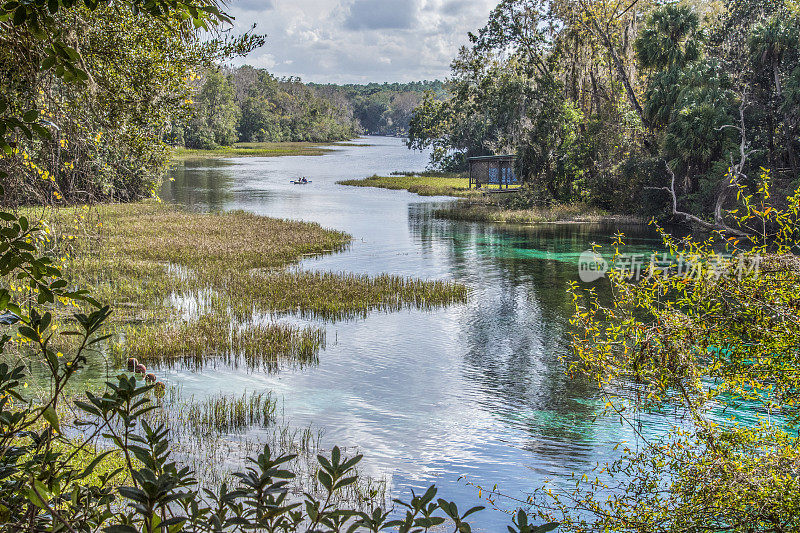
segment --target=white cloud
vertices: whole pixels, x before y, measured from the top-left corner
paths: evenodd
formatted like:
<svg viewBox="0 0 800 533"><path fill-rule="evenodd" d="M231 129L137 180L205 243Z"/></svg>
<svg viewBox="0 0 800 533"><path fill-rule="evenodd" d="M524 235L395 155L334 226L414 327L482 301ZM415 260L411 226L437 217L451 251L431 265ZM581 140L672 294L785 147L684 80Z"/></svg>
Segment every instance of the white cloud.
<svg viewBox="0 0 800 533"><path fill-rule="evenodd" d="M234 0L227 9L236 19L236 25L242 32L257 22L256 32L268 34L266 45L245 58L236 59L233 64L248 64L267 68L279 76L300 75L305 81L330 82L410 81L424 79L444 78L448 75L450 62L461 45L466 44L468 31L474 31L483 26L497 0L267 0Z"/></svg>

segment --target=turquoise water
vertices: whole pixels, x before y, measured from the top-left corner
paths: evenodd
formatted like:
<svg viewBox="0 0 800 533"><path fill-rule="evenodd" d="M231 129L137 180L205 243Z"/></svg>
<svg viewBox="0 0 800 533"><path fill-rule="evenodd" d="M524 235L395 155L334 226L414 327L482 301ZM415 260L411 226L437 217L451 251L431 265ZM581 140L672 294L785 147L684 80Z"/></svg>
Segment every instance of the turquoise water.
<svg viewBox="0 0 800 533"><path fill-rule="evenodd" d="M406 192L339 186L337 180L425 168L427 154L408 151L399 139L372 137L358 141L369 146L340 148L322 157L249 158L187 162L175 168L161 198L200 210L242 209L265 215L313 221L354 235L349 251L304 261L300 268L376 274L386 272L429 279L453 279L470 287L469 302L440 310L373 314L364 319L326 324L328 342L316 367L286 368L273 375L219 367L198 373L178 369L159 374L197 397L222 391L271 390L280 398L281 407L293 425L323 428L325 445L357 446L364 455L365 472L389 479L396 496L406 487L423 487L435 481L441 488L440 494L467 506L480 504L476 490L459 477L520 497L548 481L568 484L570 472L586 473L598 462L613 458L613 446L622 440L635 441L631 432L610 419L594 420L601 410L592 385L567 379L559 357L568 353L569 282L578 280L577 257L593 243L608 244L617 230L625 231L634 251L647 252L660 248L658 237L647 228L596 224L507 227L433 219L433 208L453 200L445 198L423 198ZM508 518L498 511L484 511L475 518L480 530L501 531ZM647 417L645 424L656 432L674 419L668 414ZM288 181L304 175L314 183L298 187Z"/></svg>

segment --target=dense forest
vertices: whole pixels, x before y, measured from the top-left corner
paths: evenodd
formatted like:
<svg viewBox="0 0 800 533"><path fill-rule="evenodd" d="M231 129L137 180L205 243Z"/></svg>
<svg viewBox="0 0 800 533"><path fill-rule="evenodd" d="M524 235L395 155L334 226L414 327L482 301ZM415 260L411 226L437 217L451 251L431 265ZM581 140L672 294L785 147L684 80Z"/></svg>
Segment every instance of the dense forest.
<svg viewBox="0 0 800 533"><path fill-rule="evenodd" d="M350 84L346 85L303 83L298 77L278 78L263 69L244 66L236 68L217 67L209 69L194 80L193 113L191 117L176 123L168 140L172 144L201 149L228 146L236 142L268 142L301 141L323 142L350 139L361 133L380 135L407 135L413 113L427 93L439 100L447 95L445 84L439 81L430 82Z"/></svg>
<svg viewBox="0 0 800 533"><path fill-rule="evenodd" d="M486 26L470 36L470 45L462 48L452 65L451 97L445 100L425 97L411 122L409 146L434 148L433 163L441 168L462 169L468 156L515 152L519 174L530 184L539 202L583 201L617 211L671 212L685 218L690 213L717 217L735 194L735 184L753 185L752 177L760 167L770 169L775 182L790 188L797 177L800 124L800 15L795 1L747 0L664 2L641 0L631 2L571 0L504 0L494 9Z"/></svg>
<svg viewBox="0 0 800 533"><path fill-rule="evenodd" d="M191 100L193 114L185 120L176 122L169 140L173 144L202 149L230 145L237 142L326 141L344 140L356 136L360 129L349 102L338 92L308 86L296 78L278 79L265 70L244 66L237 68L210 68L194 82L194 95Z"/></svg>
<svg viewBox="0 0 800 533"><path fill-rule="evenodd" d="M310 84L313 86L322 88L328 92L343 95L352 107L354 115L359 122L364 133L378 135L406 135L415 109L420 105L427 92L435 99L444 99L448 94L446 83L438 80L405 83L392 83L346 84L342 85L328 84L322 85Z"/></svg>

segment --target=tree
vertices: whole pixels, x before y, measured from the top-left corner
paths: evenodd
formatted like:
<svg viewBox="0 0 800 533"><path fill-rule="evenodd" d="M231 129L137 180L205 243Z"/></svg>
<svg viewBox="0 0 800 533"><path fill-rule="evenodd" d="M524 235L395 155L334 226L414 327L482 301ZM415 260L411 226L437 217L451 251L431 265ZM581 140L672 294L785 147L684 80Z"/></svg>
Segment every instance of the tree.
<svg viewBox="0 0 800 533"><path fill-rule="evenodd" d="M2 135L0 169L8 178L4 203L59 203L108 199L129 200L153 195L169 157L162 139L169 136L172 121L187 114L191 73L219 58L250 49L259 43L258 35L232 39L212 38L202 43L197 29L230 20L213 5L182 3L154 3L141 14L134 4L97 3L87 7L70 2L49 5L25 4L12 9L4 4L5 18L0 17L2 48L0 55L0 128Z"/></svg>
<svg viewBox="0 0 800 533"><path fill-rule="evenodd" d="M228 146L232 144L238 139L237 126L241 112L234 99L234 88L227 76L223 73L216 69L211 69L206 75L204 82L194 100L194 109L195 115L189 123L184 136L186 145L191 148L214 148L218 146Z"/></svg>
<svg viewBox="0 0 800 533"><path fill-rule="evenodd" d="M669 254L646 259L639 278L626 258L623 235L618 236L613 251L614 268L609 271L611 299L573 285L575 333L569 371L597 383L607 401L606 409L636 434L637 443L625 447L619 460L598 466L597 472L578 481L575 491L554 491L537 499L551 510L544 515L560 518L564 530L667 531L718 530L760 532L792 531L798 529L798 480L797 425L799 421L797 333L800 266L795 256L800 236L800 192L787 199L772 200L769 175L764 173L753 196L740 186L741 207L735 214L738 229L752 237L747 241L734 237L723 239L717 234L700 241L689 238L678 240L662 232ZM642 414L668 412L679 417L668 432L644 435L637 422Z"/></svg>

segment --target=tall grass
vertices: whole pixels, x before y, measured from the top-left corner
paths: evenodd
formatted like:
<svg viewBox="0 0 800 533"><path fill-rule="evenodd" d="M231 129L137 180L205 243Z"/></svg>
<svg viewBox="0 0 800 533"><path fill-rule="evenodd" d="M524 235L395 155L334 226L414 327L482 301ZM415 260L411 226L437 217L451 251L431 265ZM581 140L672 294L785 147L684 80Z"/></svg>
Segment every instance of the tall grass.
<svg viewBox="0 0 800 533"><path fill-rule="evenodd" d="M253 370L276 370L282 362L314 363L324 342L324 329L263 320L261 316L297 315L331 321L365 316L371 311L394 311L405 307L430 308L466 300L466 288L450 282L425 281L387 275L373 277L351 274L311 272L285 268L307 256L344 250L351 240L346 233L324 229L317 224L274 219L241 212L205 214L191 212L155 203L141 203L55 210L47 214L56 245L66 258L66 272L76 286L91 286L99 298L113 305L120 336L115 351L121 361L134 356L147 366L172 366L179 364L198 369L216 360Z"/></svg>
<svg viewBox="0 0 800 533"><path fill-rule="evenodd" d="M460 177L449 175L410 175L403 173L402 175L384 176L374 176L362 179L344 180L336 183L351 186L384 188L395 190L405 190L423 196L480 197L483 193L478 190L469 188L469 179L465 177Z"/></svg>
<svg viewBox="0 0 800 533"><path fill-rule="evenodd" d="M244 366L249 370L277 371L280 361L298 362L302 364L315 363L319 349L324 346L325 334L324 329L313 327L301 327L280 323L241 323L231 320L227 315L205 314L189 320L127 328L125 337L117 348L120 357L135 357L142 364L171 367L177 363L198 370L210 363L221 361L232 367Z"/></svg>
<svg viewBox="0 0 800 533"><path fill-rule="evenodd" d="M612 221L636 223L641 222L639 218L619 215L610 215L605 211L581 203L561 204L523 209L514 209L491 203L472 204L464 203L449 207L437 209L434 213L434 217L444 219L465 221L499 223L510 224L532 224L554 222L593 222Z"/></svg>

